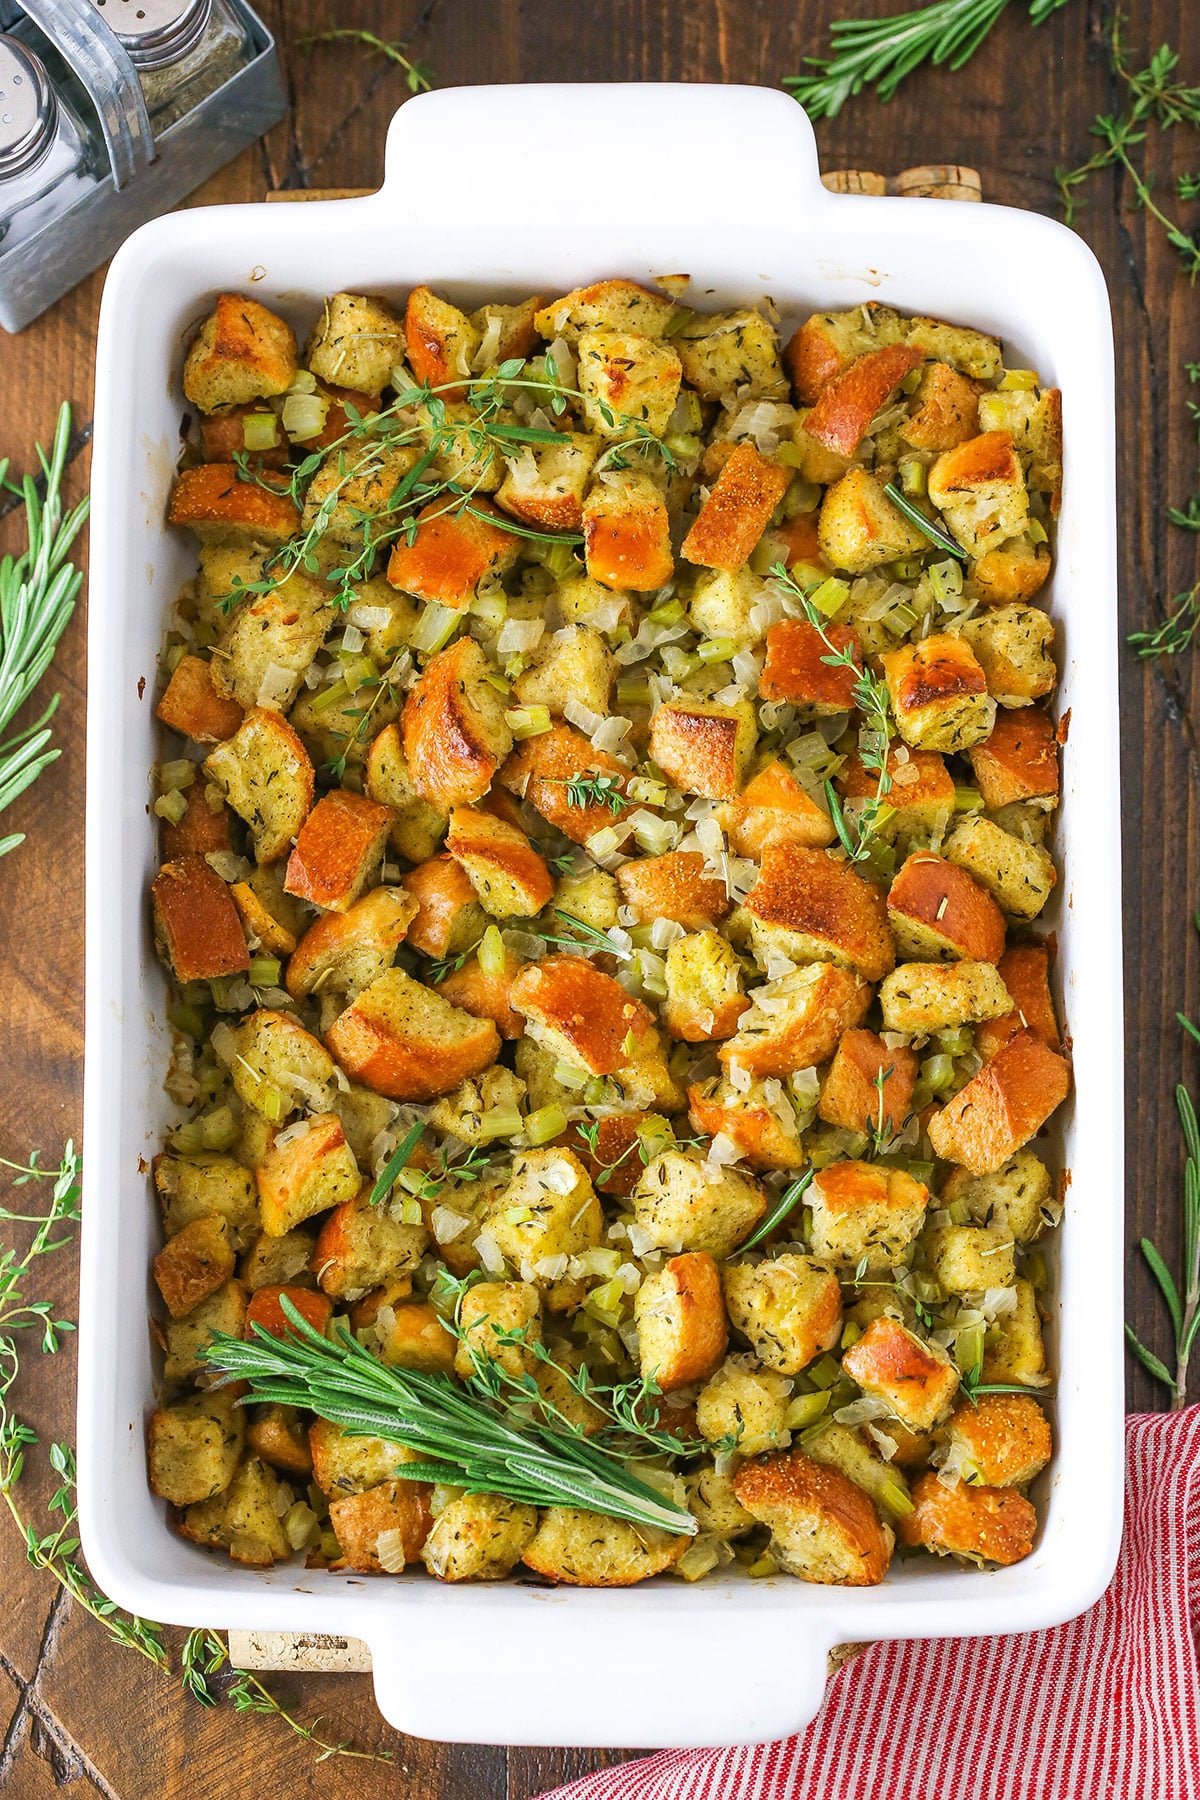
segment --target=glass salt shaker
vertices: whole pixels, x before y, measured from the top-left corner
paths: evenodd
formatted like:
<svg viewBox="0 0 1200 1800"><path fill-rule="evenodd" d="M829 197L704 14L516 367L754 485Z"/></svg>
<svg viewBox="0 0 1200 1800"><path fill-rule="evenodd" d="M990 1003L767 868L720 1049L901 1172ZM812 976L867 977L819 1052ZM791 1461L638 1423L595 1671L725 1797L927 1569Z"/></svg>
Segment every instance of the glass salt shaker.
<svg viewBox="0 0 1200 1800"><path fill-rule="evenodd" d="M0 246L19 241L69 209L98 182L98 145L73 102L74 82L65 69L55 69L53 83L45 62L31 47L13 35L0 35Z"/></svg>
<svg viewBox="0 0 1200 1800"><path fill-rule="evenodd" d="M257 54L250 33L225 0L92 0L93 5L127 51L141 83L153 132L158 135L224 85Z"/></svg>

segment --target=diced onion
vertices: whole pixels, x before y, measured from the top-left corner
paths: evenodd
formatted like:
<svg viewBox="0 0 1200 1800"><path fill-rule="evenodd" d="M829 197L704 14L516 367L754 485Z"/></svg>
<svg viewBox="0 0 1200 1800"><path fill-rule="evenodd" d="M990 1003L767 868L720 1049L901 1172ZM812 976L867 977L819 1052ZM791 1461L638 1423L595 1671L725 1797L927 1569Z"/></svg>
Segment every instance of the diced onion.
<svg viewBox="0 0 1200 1800"><path fill-rule="evenodd" d="M563 708L563 714L566 720L589 737L604 723L604 716L595 712L574 698L569 698Z"/></svg>
<svg viewBox="0 0 1200 1800"><path fill-rule="evenodd" d="M502 656L527 653L537 646L545 632L545 622L541 619L506 618L497 638L497 653Z"/></svg>
<svg viewBox="0 0 1200 1800"><path fill-rule="evenodd" d="M329 401L321 394L292 392L285 397L282 410L282 424L287 435L293 442L304 442L320 435L324 429L329 411Z"/></svg>

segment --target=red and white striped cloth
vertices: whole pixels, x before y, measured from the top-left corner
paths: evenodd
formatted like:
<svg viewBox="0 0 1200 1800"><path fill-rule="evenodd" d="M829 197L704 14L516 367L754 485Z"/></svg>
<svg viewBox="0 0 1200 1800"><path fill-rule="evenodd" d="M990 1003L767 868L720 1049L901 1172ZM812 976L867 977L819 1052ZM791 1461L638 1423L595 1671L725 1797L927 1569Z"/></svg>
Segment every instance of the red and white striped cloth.
<svg viewBox="0 0 1200 1800"><path fill-rule="evenodd" d="M583 1777L541 1800L1199 1800L1200 1787L1200 1405L1178 1414L1132 1416L1127 1422L1126 1530L1116 1577L1100 1601L1082 1617L1052 1630L1001 1638L876 1644L844 1666L831 1681L821 1712L803 1734L773 1743L702 1751L670 1751Z"/></svg>

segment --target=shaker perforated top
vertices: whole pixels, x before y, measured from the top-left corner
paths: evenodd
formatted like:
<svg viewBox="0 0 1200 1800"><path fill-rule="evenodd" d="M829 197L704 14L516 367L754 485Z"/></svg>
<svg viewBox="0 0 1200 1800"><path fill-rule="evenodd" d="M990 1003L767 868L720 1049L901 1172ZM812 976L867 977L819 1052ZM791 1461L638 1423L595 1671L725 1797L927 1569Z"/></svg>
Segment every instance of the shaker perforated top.
<svg viewBox="0 0 1200 1800"><path fill-rule="evenodd" d="M120 41L138 70L159 68L171 64L199 41L205 31L212 9L212 0L91 0L93 4Z"/></svg>
<svg viewBox="0 0 1200 1800"><path fill-rule="evenodd" d="M32 167L45 153L53 137L57 110L57 102L42 64L23 44L8 35L0 38L0 180L10 179Z"/></svg>

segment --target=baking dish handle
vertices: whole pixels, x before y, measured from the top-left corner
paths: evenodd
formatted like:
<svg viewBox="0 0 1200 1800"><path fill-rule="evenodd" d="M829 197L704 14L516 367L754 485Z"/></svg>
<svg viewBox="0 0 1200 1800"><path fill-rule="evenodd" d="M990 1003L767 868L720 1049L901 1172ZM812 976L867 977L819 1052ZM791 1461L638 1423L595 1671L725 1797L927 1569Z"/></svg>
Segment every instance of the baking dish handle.
<svg viewBox="0 0 1200 1800"><path fill-rule="evenodd" d="M619 218L621 192L638 192L638 217L666 222L703 221L708 229L780 227L782 193L787 218L832 199L820 185L816 143L809 117L783 91L749 86L669 83L618 84L490 86L438 90L409 99L393 117L387 134L384 187L377 199L397 214L429 221L469 217L473 198L504 220L592 217L600 225Z"/></svg>

